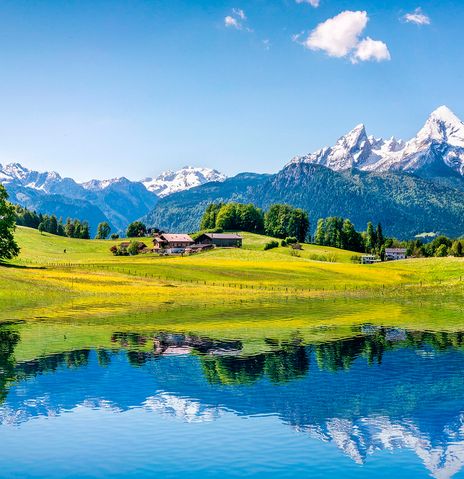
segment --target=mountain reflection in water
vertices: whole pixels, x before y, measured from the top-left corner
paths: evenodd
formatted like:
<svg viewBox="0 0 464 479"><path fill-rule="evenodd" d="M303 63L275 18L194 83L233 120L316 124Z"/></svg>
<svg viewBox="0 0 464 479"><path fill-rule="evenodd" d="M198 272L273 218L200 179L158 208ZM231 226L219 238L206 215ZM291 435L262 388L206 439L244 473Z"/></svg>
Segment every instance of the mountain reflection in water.
<svg viewBox="0 0 464 479"><path fill-rule="evenodd" d="M266 348L254 354L245 354L242 340L225 341L185 334L160 333L144 334L115 331L111 337L112 349L81 349L40 357L31 361L16 362L15 351L22 338L14 325L0 327L0 438L8 439L8 426L20 427L35 418L46 418L73 411L79 406L121 413L138 408L159 414L178 417L189 423L214 421L231 412L237 417L260 418L271 415L305 436L332 444L358 464L363 464L378 451L412 450L432 476L439 478L450 478L462 470L464 459L464 333L436 333L363 326L349 338L306 345L297 333L287 342L265 337Z"/></svg>

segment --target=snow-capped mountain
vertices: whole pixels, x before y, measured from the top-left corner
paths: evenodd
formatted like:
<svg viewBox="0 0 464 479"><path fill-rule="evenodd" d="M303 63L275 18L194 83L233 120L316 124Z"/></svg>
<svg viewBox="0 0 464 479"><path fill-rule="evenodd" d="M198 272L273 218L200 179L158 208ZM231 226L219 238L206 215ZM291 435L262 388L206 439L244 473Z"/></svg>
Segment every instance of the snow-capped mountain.
<svg viewBox="0 0 464 479"><path fill-rule="evenodd" d="M295 157L290 163L313 163L325 166L336 171L340 171L355 168L366 171L402 171L420 174L424 176L457 175L464 176L464 124L447 106L441 106L430 115L425 124L415 137L406 142L393 137L388 140L367 135L364 124L359 125L346 135L341 137L333 147L325 147L309 155Z"/></svg>
<svg viewBox="0 0 464 479"><path fill-rule="evenodd" d="M94 179L84 183L81 183L81 186L85 189L91 191L100 191L106 189L115 185L123 184L131 181L124 177L117 178L101 180Z"/></svg>
<svg viewBox="0 0 464 479"><path fill-rule="evenodd" d="M309 433L313 437L322 441L335 443L336 447L358 464L364 464L369 456L381 451L392 451L396 449L405 449L413 451L421 460L432 476L437 479L450 479L464 467L464 419L461 414L451 423L446 425L440 433L440 440L432 440L430 436L424 433L417 424L410 420L398 421L385 416L361 417L356 420L339 418L330 418L324 423L294 427L297 431Z"/></svg>
<svg viewBox="0 0 464 479"><path fill-rule="evenodd" d="M155 178L145 178L142 182L147 189L155 194L159 197L164 197L174 193L190 189L194 187L202 185L209 182L221 182L225 180L226 176L218 171L210 168L198 168L187 166L177 171L167 171Z"/></svg>
<svg viewBox="0 0 464 479"><path fill-rule="evenodd" d="M92 231L96 230L97 224L102 221L107 221L111 224L113 231L124 230L130 222L142 216L152 209L157 201L156 195L146 189L141 182L133 182L124 177L108 180L94 180L81 184L70 178L64 178L55 172L40 172L29 169L17 163L13 163L5 166L0 165L0 181L6 188L11 201L42 213L53 214L66 219L66 217L77 218L88 221Z"/></svg>
<svg viewBox="0 0 464 479"><path fill-rule="evenodd" d="M124 177L101 180L94 179L84 183L78 183L73 179L60 176L57 172L38 172L27 168L18 163L12 163L4 166L0 165L0 183L5 186L13 202L41 212L66 217L77 217L88 220L94 231L98 222L108 220L116 230L124 230L130 222L139 218L148 213L155 205L159 197L163 197L213 181L224 181L227 177L214 169L186 167L178 171L168 171L155 178L142 181L131 181Z"/></svg>

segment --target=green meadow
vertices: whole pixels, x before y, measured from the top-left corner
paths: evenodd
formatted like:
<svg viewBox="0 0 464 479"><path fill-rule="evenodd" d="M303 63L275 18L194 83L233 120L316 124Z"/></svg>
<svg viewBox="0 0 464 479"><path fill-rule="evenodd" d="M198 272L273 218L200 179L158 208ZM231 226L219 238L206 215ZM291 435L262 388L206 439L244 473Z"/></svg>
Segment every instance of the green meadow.
<svg viewBox="0 0 464 479"><path fill-rule="evenodd" d="M306 244L296 256L289 247L282 247L264 251L264 244L269 241L268 237L244 233L244 245L242 249L219 249L191 256L161 257L149 253L131 257L115 257L108 251L117 241L78 240L60 237L25 228L18 228L16 236L22 252L19 257L0 266L0 320L55 318L84 318L138 312L159 312L168 309L197 312L202 309L213 315L222 308L233 315L247 304L260 311L272 306L284 304L289 301L300 301L306 309L311 302L330 299L363 300L414 300L435 301L434 298L454 300L461 297L464 290L464 260L460 258L415 259L366 266L352 263L353 252Z"/></svg>

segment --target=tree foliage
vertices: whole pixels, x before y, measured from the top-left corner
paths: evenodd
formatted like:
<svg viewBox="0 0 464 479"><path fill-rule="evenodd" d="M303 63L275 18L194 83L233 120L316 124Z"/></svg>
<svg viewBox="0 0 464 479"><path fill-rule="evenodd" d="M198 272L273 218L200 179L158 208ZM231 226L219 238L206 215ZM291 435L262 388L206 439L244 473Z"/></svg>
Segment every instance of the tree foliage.
<svg viewBox="0 0 464 479"><path fill-rule="evenodd" d="M19 254L20 249L14 239L15 221L16 219L13 205L8 202L8 196L4 187L0 184L0 259L11 259Z"/></svg>
<svg viewBox="0 0 464 479"><path fill-rule="evenodd" d="M97 229L96 239L103 239L101 240L107 239L110 234L111 230L110 225L106 222L102 222L98 224Z"/></svg>
<svg viewBox="0 0 464 479"><path fill-rule="evenodd" d="M225 204L220 203L208 205L200 223L200 228L205 231L210 230L237 230L258 233L264 232L264 216L262 210L256 207L252 204L245 204L232 202Z"/></svg>
<svg viewBox="0 0 464 479"><path fill-rule="evenodd" d="M76 219L67 218L66 224L63 224L62 218L57 219L56 215L49 215L35 212L15 204L14 208L15 216L17 225L38 229L41 233L44 232L60 236L67 236L72 238L85 239L90 239L90 230L87 222Z"/></svg>
<svg viewBox="0 0 464 479"><path fill-rule="evenodd" d="M299 242L305 242L310 225L307 213L301 209L282 204L276 204L271 206L264 216L264 227L266 234L277 238L296 237Z"/></svg>
<svg viewBox="0 0 464 479"><path fill-rule="evenodd" d="M147 231L145 224L139 221L133 221L128 227L126 232L126 236L130 238L140 237L144 237L146 235Z"/></svg>
<svg viewBox="0 0 464 479"><path fill-rule="evenodd" d="M344 219L340 217L329 217L327 218L322 218L318 220L316 232L314 238L314 243L319 245L335 247L345 249L352 251L361 252L365 252L365 244L361 233L357 232L352 222L348 219Z"/></svg>

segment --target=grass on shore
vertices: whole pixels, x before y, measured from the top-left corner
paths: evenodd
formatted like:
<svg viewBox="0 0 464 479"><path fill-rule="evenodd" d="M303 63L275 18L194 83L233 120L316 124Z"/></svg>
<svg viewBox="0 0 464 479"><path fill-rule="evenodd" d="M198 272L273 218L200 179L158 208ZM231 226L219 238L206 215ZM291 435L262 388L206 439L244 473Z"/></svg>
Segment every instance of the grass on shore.
<svg viewBox="0 0 464 479"><path fill-rule="evenodd" d="M402 297L409 295L462 295L464 282L460 281L464 271L464 260L456 258L438 258L402 261L368 266L350 263L352 252L305 244L299 257L291 256L289 247L263 251L263 246L270 238L245 233L244 249L218 249L198 255L182 257L160 257L152 255L142 255L135 257L114 257L108 249L120 241L79 240L59 237L24 228L17 228L17 240L21 247L21 256L6 267L0 267L0 319L105 315L131 310L146 311L161 309L167 305L185 308L195 308L241 302L278 302L290 296L311 299L323 297ZM314 261L314 257L325 258L327 261Z"/></svg>

